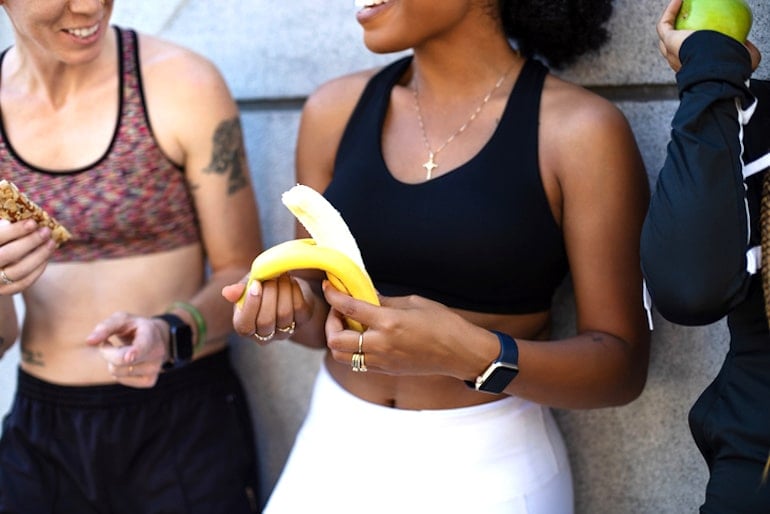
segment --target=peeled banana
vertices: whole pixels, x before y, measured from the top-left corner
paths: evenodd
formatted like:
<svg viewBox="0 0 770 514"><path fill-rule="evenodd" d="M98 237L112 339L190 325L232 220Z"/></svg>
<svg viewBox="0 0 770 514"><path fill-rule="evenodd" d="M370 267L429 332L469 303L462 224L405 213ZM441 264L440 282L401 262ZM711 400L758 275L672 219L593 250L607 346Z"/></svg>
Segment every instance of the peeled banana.
<svg viewBox="0 0 770 514"><path fill-rule="evenodd" d="M331 284L338 289L358 299L379 306L378 296L371 279L365 269L359 248L349 229L339 213L321 194L308 186L296 185L282 195L282 202L307 230L312 238L296 239L280 243L264 251L253 260L247 287L254 281L262 281L275 278L286 272L305 269L315 269L324 271ZM367 328L354 320L347 318L348 327L362 332ZM242 305L244 297L237 302Z"/></svg>

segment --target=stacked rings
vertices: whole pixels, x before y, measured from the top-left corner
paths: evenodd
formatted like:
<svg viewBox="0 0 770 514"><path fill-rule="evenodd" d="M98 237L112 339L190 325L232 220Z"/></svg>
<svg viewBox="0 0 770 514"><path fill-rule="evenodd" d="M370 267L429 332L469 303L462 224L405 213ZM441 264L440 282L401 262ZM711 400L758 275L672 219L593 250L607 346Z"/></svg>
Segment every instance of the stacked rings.
<svg viewBox="0 0 770 514"><path fill-rule="evenodd" d="M363 351L363 332L360 332L358 339L358 351L352 355L352 359L351 363L353 372L366 372L367 368L365 364L365 357Z"/></svg>
<svg viewBox="0 0 770 514"><path fill-rule="evenodd" d="M353 372L366 372L367 368L365 364L365 358L363 353L357 353L359 352L353 354L351 363Z"/></svg>

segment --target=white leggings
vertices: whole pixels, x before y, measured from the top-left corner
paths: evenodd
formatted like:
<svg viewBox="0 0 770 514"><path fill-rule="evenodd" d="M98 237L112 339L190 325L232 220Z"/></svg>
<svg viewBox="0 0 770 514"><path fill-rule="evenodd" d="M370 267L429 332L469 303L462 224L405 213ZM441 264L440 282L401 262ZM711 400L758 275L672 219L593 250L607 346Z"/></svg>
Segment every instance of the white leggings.
<svg viewBox="0 0 770 514"><path fill-rule="evenodd" d="M300 512L367 513L438 513L573 514L572 478L562 437L549 410L541 405L513 397L482 405L455 409L414 411L384 407L361 400L341 388L321 365L309 411L281 476L266 507L265 514L292 514Z"/></svg>

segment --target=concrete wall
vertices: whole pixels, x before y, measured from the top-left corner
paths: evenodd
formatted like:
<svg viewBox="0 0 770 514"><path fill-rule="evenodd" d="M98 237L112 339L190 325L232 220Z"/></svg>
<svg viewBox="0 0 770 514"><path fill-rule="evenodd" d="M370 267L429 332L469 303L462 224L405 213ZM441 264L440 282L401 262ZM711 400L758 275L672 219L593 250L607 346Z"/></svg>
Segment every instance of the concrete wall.
<svg viewBox="0 0 770 514"><path fill-rule="evenodd" d="M315 0L221 0L214 2L199 0L117 0L114 22L180 42L208 56L219 65L240 104L250 160L264 226L265 242L269 245L291 237L293 220L279 202L279 194L293 184L293 145L303 98L325 79L353 70L383 63L391 57L373 56L364 49L354 17L353 0L322 2ZM707 471L691 440L685 418L690 405L715 374L727 348L724 322L701 328L674 327L656 315L649 383L641 398L626 407L578 412L556 413L571 447L579 514L652 513L656 514L694 512L701 502ZM611 43L599 54L585 59L561 75L590 87L616 102L628 117L634 129L653 184L664 156L669 124L677 103L672 74L658 52L654 25L667 0L616 0ZM288 343L260 349L249 341L234 340L237 362L252 398L266 487L273 485L306 408L313 375L321 355ZM756 16L752 41L770 53L768 24L770 5L763 0L749 0ZM0 364L0 413L9 407L18 352L11 352ZM570 334L574 319L569 283L559 293L556 312L556 333ZM0 16L0 48L11 42L10 28L4 16ZM768 77L767 59L757 74Z"/></svg>

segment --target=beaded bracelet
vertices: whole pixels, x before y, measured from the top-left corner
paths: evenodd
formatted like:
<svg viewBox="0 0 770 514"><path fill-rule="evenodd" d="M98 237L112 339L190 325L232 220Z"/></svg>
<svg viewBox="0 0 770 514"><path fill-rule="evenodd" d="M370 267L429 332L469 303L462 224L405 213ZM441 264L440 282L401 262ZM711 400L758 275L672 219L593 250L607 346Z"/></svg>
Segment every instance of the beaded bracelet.
<svg viewBox="0 0 770 514"><path fill-rule="evenodd" d="M184 310L190 314L196 324L197 334L197 338L193 350L194 354L199 352L205 344L206 340L207 325L203 316L199 310L191 304L184 302L174 302L169 308L169 310L176 308Z"/></svg>

